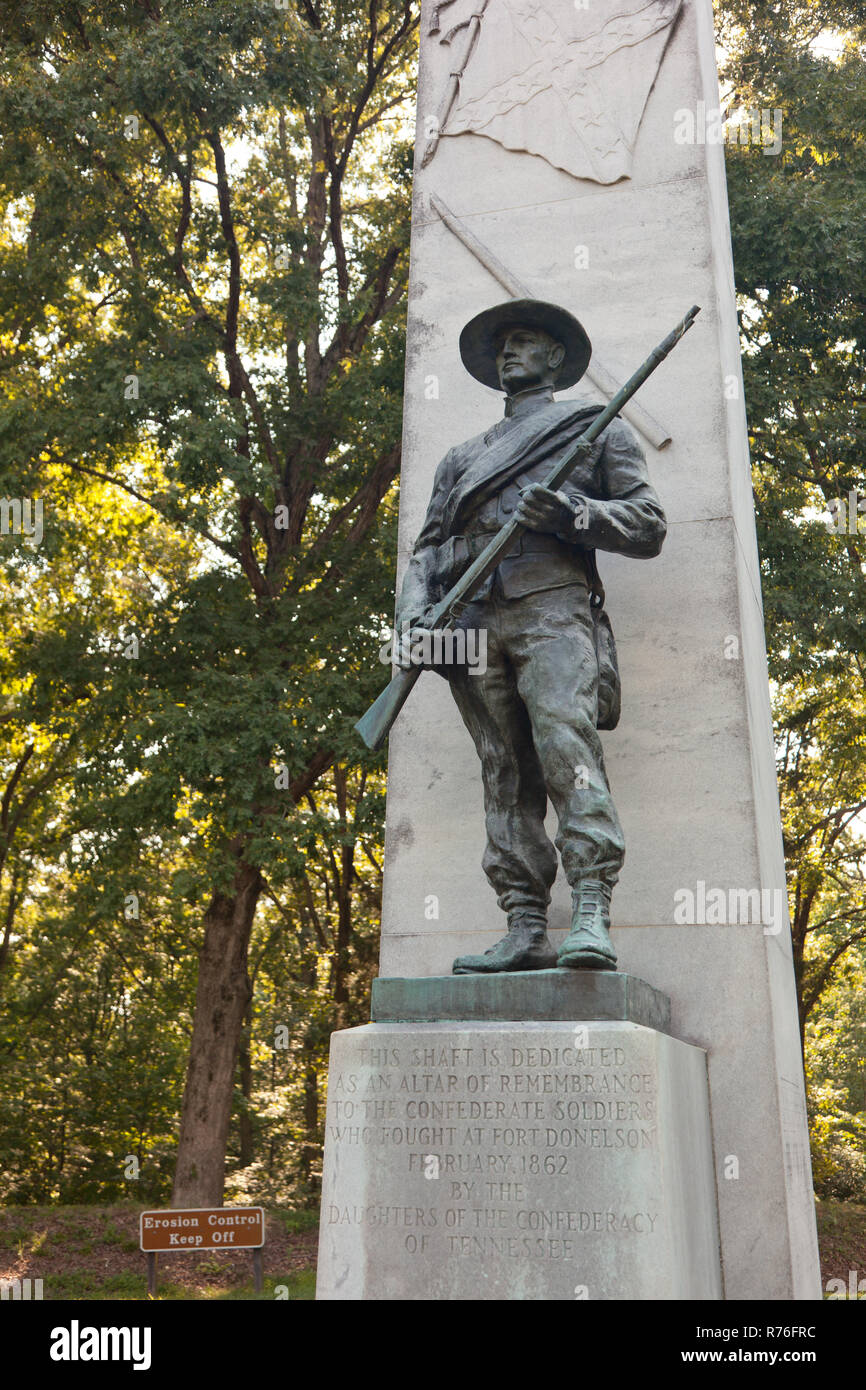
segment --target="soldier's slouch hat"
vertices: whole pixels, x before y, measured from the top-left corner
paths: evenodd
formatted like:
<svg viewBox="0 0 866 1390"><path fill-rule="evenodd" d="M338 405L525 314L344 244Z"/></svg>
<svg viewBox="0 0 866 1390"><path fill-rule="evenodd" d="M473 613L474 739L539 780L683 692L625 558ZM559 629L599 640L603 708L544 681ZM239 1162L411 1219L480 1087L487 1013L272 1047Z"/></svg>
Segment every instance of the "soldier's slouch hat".
<svg viewBox="0 0 866 1390"><path fill-rule="evenodd" d="M543 301L525 299L509 301L484 311L468 322L460 334L460 353L466 369L481 383L498 391L502 389L496 364L497 340L503 329L510 327L525 327L545 331L565 348L565 355L556 380L556 389L563 390L573 385L583 376L589 363L592 350L588 335L576 317L563 308Z"/></svg>

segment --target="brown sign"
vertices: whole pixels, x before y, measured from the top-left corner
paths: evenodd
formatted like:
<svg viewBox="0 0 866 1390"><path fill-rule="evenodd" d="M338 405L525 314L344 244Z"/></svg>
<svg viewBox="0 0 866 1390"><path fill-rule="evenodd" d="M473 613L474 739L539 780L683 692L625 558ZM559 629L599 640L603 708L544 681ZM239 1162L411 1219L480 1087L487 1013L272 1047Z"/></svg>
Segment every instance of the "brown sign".
<svg viewBox="0 0 866 1390"><path fill-rule="evenodd" d="M264 1209L260 1207L223 1208L208 1209L182 1209L142 1212L140 1219L140 1248L144 1251L182 1251L249 1248L263 1247L265 1236Z"/></svg>

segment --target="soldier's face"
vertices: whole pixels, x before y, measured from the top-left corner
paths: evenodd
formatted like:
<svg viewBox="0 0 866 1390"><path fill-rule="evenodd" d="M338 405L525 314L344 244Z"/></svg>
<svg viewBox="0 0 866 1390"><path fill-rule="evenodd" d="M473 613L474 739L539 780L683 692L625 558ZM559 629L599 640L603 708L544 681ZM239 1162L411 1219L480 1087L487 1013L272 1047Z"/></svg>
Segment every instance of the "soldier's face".
<svg viewBox="0 0 866 1390"><path fill-rule="evenodd" d="M554 384L556 373L562 359L563 349L550 335L543 331L514 325L503 330L499 338L496 362L502 388L508 395L537 386Z"/></svg>

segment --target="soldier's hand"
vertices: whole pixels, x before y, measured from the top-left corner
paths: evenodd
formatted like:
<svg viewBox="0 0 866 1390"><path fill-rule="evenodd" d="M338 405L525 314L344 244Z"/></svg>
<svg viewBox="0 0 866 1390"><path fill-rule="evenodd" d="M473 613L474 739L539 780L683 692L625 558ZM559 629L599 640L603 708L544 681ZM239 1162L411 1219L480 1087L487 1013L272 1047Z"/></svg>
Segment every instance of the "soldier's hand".
<svg viewBox="0 0 866 1390"><path fill-rule="evenodd" d="M425 653L432 651L432 635L431 612L429 609L415 619L411 619L408 631L401 628L397 635L398 639L395 645L395 663L403 669L407 669L414 665L427 666L428 662L417 658ZM412 660L413 649L416 654L416 660Z"/></svg>
<svg viewBox="0 0 866 1390"><path fill-rule="evenodd" d="M567 501L559 494L550 490L539 484L535 484L523 490L514 518L521 524L532 530L544 532L568 534L574 529L574 513Z"/></svg>
<svg viewBox="0 0 866 1390"><path fill-rule="evenodd" d="M417 659L419 652L424 650L419 644L423 638L427 649L431 649L432 639L431 630L418 627L414 627L406 639L398 642L396 649L396 663L403 669L408 669L413 666L423 666L427 664L425 661ZM411 653L416 652L416 659L412 660Z"/></svg>

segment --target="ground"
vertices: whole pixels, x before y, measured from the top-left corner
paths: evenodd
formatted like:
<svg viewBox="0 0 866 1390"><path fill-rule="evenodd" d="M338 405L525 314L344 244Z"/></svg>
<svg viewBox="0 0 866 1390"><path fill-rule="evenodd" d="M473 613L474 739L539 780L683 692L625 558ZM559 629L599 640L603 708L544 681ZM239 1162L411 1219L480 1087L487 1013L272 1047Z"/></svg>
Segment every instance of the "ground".
<svg viewBox="0 0 866 1390"><path fill-rule="evenodd" d="M829 1279L841 1279L848 1287L850 1270L857 1271L858 1282L863 1281L860 1297L866 1299L866 1208L849 1202L838 1202L826 1200L817 1202L819 1242L822 1272L822 1283L825 1290Z"/></svg>
<svg viewBox="0 0 866 1390"><path fill-rule="evenodd" d="M126 1204L107 1207L12 1207L0 1211L0 1279L42 1279L45 1300L138 1300L146 1298L146 1261L138 1246L138 1207ZM248 1252L213 1252L163 1256L159 1260L159 1299L272 1300L276 1297L310 1301L314 1296L318 1213L274 1210L267 1212L267 1235L264 1250L265 1288L261 1296L253 1292L252 1255ZM847 1289L852 1269L866 1286L866 1206L821 1200L817 1205L823 1288L830 1279L841 1279Z"/></svg>
<svg viewBox="0 0 866 1390"><path fill-rule="evenodd" d="M44 1300L134 1300L146 1298L146 1256L139 1250L139 1206L125 1204L108 1207L13 1207L0 1210L0 1279L42 1278ZM315 1212L268 1211L264 1251L264 1293L254 1294L252 1252L210 1252L159 1256L159 1299L264 1299L272 1302L275 1297L310 1300L314 1297L318 1218Z"/></svg>

